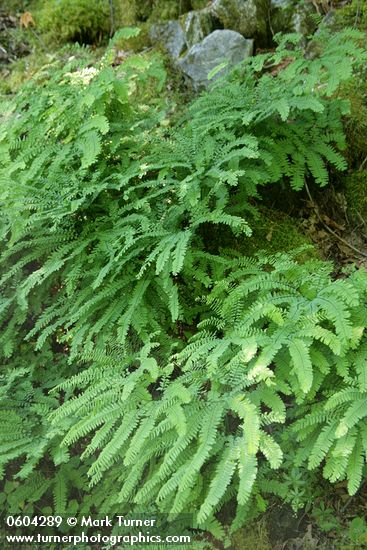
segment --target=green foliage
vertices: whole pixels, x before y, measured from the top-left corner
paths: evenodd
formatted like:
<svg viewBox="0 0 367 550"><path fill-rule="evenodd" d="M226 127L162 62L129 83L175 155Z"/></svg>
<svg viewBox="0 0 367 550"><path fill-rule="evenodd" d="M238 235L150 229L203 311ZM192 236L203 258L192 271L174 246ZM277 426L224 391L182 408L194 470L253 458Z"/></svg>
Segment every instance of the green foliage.
<svg viewBox="0 0 367 550"><path fill-rule="evenodd" d="M367 525L365 519L361 517L356 517L351 521L348 532L350 538L353 542L358 543L362 545L367 543Z"/></svg>
<svg viewBox="0 0 367 550"><path fill-rule="evenodd" d="M328 532L332 530L336 530L340 531L341 527L340 523L337 517L335 517L335 510L326 507L324 502L322 500L319 505L313 507L312 514L315 519L317 525L320 530L324 532Z"/></svg>
<svg viewBox="0 0 367 550"><path fill-rule="evenodd" d="M333 145L343 143L340 115L344 108L343 102L324 99L323 94L333 92L338 80L348 75L344 72L348 51L353 57L358 50L346 43L347 34L331 39L327 65L336 70L332 84L309 97L316 80L326 79L324 61L301 59L301 50L292 51L298 58L275 79L266 73L256 81L253 74L267 62L278 62L290 52L282 46L275 54L255 58L247 72L231 77L224 93L221 84L192 104L186 120L165 139L162 130L148 138L147 132L157 120L157 116L146 117L147 105L130 106L129 97L139 94L139 79L162 78L162 70L144 58L129 57L121 67L122 80L103 60L100 68L69 69L57 73L46 83L42 95L32 83L22 92L5 116L8 123L2 129L4 200L4 236L8 235L9 247L3 258L12 264L11 271L4 274L3 282L10 280L36 259L40 267L25 275L19 292L8 290L6 310L17 312L2 337L8 348L16 333L11 327L22 323L28 307L28 296L40 289L42 296L56 286L57 293L50 303L46 303L27 339L38 335L38 348L54 330L62 327L74 353L83 344L89 347L104 337L103 327L112 326L118 342L123 345L131 326L144 341L146 332L162 328L155 309L152 313L144 291L152 292L160 315L170 314L173 320L183 318L177 295L178 288L174 278L185 267L187 273L197 270L194 249L202 247L197 230L203 223L228 226L237 234L249 235L251 231L245 218L246 210L253 211L248 199L255 195L257 186L287 178L293 187L300 188L307 171L322 185L327 183L326 160L342 169L344 161ZM29 233L38 245L29 250ZM337 66L336 51L344 56ZM204 281L207 275L198 273L195 278ZM133 317L138 303L140 313ZM126 277L119 276L124 268Z"/></svg>
<svg viewBox="0 0 367 550"><path fill-rule="evenodd" d="M54 385L63 381L75 370L68 364L66 355L46 347L42 353L33 353L28 346L22 345L18 355L13 361L6 361L3 367L0 397L1 442L0 453L0 466L3 474L8 472L4 467L10 462L17 466L13 482L6 485L0 509L4 513L17 514L22 513L35 514L38 503L43 502L44 513L49 513L53 509L55 513L62 514L72 511L77 513L80 503L77 492L86 487L87 479L86 474L87 466L81 464L79 458L71 456L67 449L60 447L63 432L69 427L68 422L51 428L48 418L49 414L57 409L60 403L60 395L55 393L51 396L49 392ZM86 498L85 505L89 502ZM47 510L47 505L52 507Z"/></svg>
<svg viewBox="0 0 367 550"><path fill-rule="evenodd" d="M326 460L324 474L329 480L348 478L350 492L357 491L365 461L364 422L367 412L362 404L366 388L364 370L367 277L360 271L336 281L331 278L331 265L318 261L298 262L293 254L243 256L223 237L231 232L233 241L251 237L259 186L280 182L301 190L307 177L322 186L328 183L328 166L345 169L342 117L348 105L334 93L366 54L358 47L359 33L348 31L331 37L320 35L319 55L306 60L296 36L280 37L277 51L248 60L191 104L182 120L171 125L167 117L170 105L161 97L165 75L160 59L150 55L129 56L115 68L113 43L96 67L84 66L79 59L70 59L65 66L46 67L9 102L2 105L0 186L3 215L1 222L1 347L10 374L6 374L5 402L14 390L7 380L13 373L22 403L29 392L32 400L23 413L12 411L1 460L5 468L14 466L21 478L38 475L40 463L55 455L56 473L45 482L46 491L54 491L55 509L64 509L75 471L88 476L93 488L93 503L86 488L80 507L104 513L116 511L124 504L136 512L160 511L178 514L193 510L195 527L209 531L217 538L225 535L217 515L229 503L238 509L231 529L237 530L249 516L266 505L262 495L274 489L270 472L280 467L291 438L306 442L296 459L312 468ZM70 363L42 387L34 383L34 369L50 348ZM211 229L229 230L212 245ZM114 41L137 35L135 30L123 29Z"/></svg>
<svg viewBox="0 0 367 550"><path fill-rule="evenodd" d="M366 441L366 368L367 348L366 343L363 339L360 344L340 358L337 362L336 367L339 378L339 384L328 397L325 391L325 399L316 405L313 410L295 423L298 439L303 444L299 454L299 460L305 460L304 448L308 450L308 467L312 469L318 467L324 460L323 476L333 482L346 478L348 482L348 490L350 494L356 494L364 475L365 465ZM358 332L363 333L361 327Z"/></svg>

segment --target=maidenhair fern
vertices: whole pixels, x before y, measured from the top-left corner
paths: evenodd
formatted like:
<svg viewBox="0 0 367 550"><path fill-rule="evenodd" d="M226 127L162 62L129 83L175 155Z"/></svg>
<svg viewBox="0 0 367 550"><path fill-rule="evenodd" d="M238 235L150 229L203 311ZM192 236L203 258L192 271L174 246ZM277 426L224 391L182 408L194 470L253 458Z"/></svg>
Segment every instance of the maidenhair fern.
<svg viewBox="0 0 367 550"><path fill-rule="evenodd" d="M330 277L331 266L315 261L299 264L287 254L270 257L228 259L217 282L206 299L209 309L196 334L178 354L173 355L169 364L157 372L155 362L127 367L96 355L94 363L88 370L63 384L58 389L84 388L83 392L52 414L56 426L68 417L77 419L63 443L68 444L86 435L88 429L95 434L91 441L92 453L96 451L94 440L114 418L114 431L102 439L103 447L89 473L94 484L111 468L111 481L122 488L116 502L129 501L132 508L155 503L160 511L178 513L188 509L197 509L197 526L204 527L214 516L228 491L235 493L239 508L245 505L254 493L258 468L267 460L271 468L278 468L284 459L280 441L272 435L274 428L287 422L290 399L303 410L309 410L318 395L320 405L291 428L312 439L315 429L320 435L313 450L310 446L309 465L314 468L325 457L334 441L336 446L325 466L325 475L333 480L347 477L351 491L358 487L366 459L366 451L363 447L363 420L367 413L363 394L356 386L359 374L350 372L346 378L339 363L355 355L364 355L363 317L367 295L367 275L357 271L344 280L333 281ZM340 455L342 447L336 440L346 441L349 433L353 444L347 454ZM337 384L346 386L321 403ZM326 434L324 426L330 416L331 425ZM124 464L123 471L113 463L120 461ZM346 457L343 461L333 460L333 456ZM111 402L119 406L114 415ZM148 391L153 382L156 388L155 392ZM98 420L98 431L91 421ZM333 411L339 410L337 422ZM357 438L356 429L362 430Z"/></svg>

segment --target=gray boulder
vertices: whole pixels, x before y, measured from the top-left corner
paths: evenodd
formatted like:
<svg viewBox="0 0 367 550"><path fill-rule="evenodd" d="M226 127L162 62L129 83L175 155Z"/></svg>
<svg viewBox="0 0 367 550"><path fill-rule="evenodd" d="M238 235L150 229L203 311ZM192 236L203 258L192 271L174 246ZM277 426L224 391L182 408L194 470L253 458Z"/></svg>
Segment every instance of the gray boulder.
<svg viewBox="0 0 367 550"><path fill-rule="evenodd" d="M203 40L208 35L214 30L214 21L212 13L209 9L201 9L203 10L192 11L182 16L180 20L186 39L186 43L189 48Z"/></svg>
<svg viewBox="0 0 367 550"><path fill-rule="evenodd" d="M284 9L288 9L287 8L292 6L292 2L289 0L271 0L271 3L272 7Z"/></svg>
<svg viewBox="0 0 367 550"><path fill-rule="evenodd" d="M236 31L248 38L254 37L258 27L258 12L255 0L214 0L211 7L211 10L214 16L221 22L225 29L231 29Z"/></svg>
<svg viewBox="0 0 367 550"><path fill-rule="evenodd" d="M326 29L331 30L336 30L336 11L332 8L323 18L316 33L317 34L322 30Z"/></svg>
<svg viewBox="0 0 367 550"><path fill-rule="evenodd" d="M186 49L186 39L185 34L179 21L172 20L165 23L152 25L149 31L149 36L152 42L161 44L164 49L174 58L178 58Z"/></svg>
<svg viewBox="0 0 367 550"><path fill-rule="evenodd" d="M228 62L227 66L216 75L217 78L237 63L252 55L253 51L253 39L245 39L240 33L230 30L216 30L199 43L190 48L186 55L178 61L180 68L191 80L195 89L206 87L211 83L208 79L208 74L216 67L226 60Z"/></svg>
<svg viewBox="0 0 367 550"><path fill-rule="evenodd" d="M309 5L305 4L297 7L294 11L292 18L292 32L296 32L301 34L305 37L315 32L317 28L317 22L311 17L315 13L313 9L313 4Z"/></svg>

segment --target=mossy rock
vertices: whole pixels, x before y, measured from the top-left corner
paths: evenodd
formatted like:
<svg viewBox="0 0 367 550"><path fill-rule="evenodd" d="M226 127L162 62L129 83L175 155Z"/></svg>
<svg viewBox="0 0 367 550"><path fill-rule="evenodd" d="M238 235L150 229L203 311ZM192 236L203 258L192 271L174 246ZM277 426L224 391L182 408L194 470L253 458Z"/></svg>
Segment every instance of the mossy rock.
<svg viewBox="0 0 367 550"><path fill-rule="evenodd" d="M215 26L213 17L210 11L202 9L204 10L191 11L180 18L180 22L185 34L186 43L188 48L200 42L214 30Z"/></svg>
<svg viewBox="0 0 367 550"><path fill-rule="evenodd" d="M297 32L301 34L305 37L312 34L316 31L318 25L316 16L317 12L315 7L316 3L314 2L300 2L297 0L273 0L271 3L271 7L268 16L270 23L272 33L275 34L280 32L285 33Z"/></svg>
<svg viewBox="0 0 367 550"><path fill-rule="evenodd" d="M344 179L345 187L345 194L347 203L348 215L352 222L359 223L363 222L367 224L367 170L363 171L357 171L350 174Z"/></svg>
<svg viewBox="0 0 367 550"><path fill-rule="evenodd" d="M213 14L225 29L233 30L238 32L246 38L255 38L257 47L268 47L271 41L271 31L269 21L270 0L212 0L211 9Z"/></svg>

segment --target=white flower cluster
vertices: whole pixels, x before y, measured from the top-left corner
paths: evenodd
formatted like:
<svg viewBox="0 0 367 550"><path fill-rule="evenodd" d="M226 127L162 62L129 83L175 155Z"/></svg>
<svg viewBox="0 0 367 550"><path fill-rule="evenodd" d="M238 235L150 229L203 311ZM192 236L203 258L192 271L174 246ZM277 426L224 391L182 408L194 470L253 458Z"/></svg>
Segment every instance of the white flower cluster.
<svg viewBox="0 0 367 550"><path fill-rule="evenodd" d="M94 67L88 67L75 71L76 72L67 73L66 76L70 77L71 81L71 83L88 85L91 80L95 76L98 74L98 70Z"/></svg>

